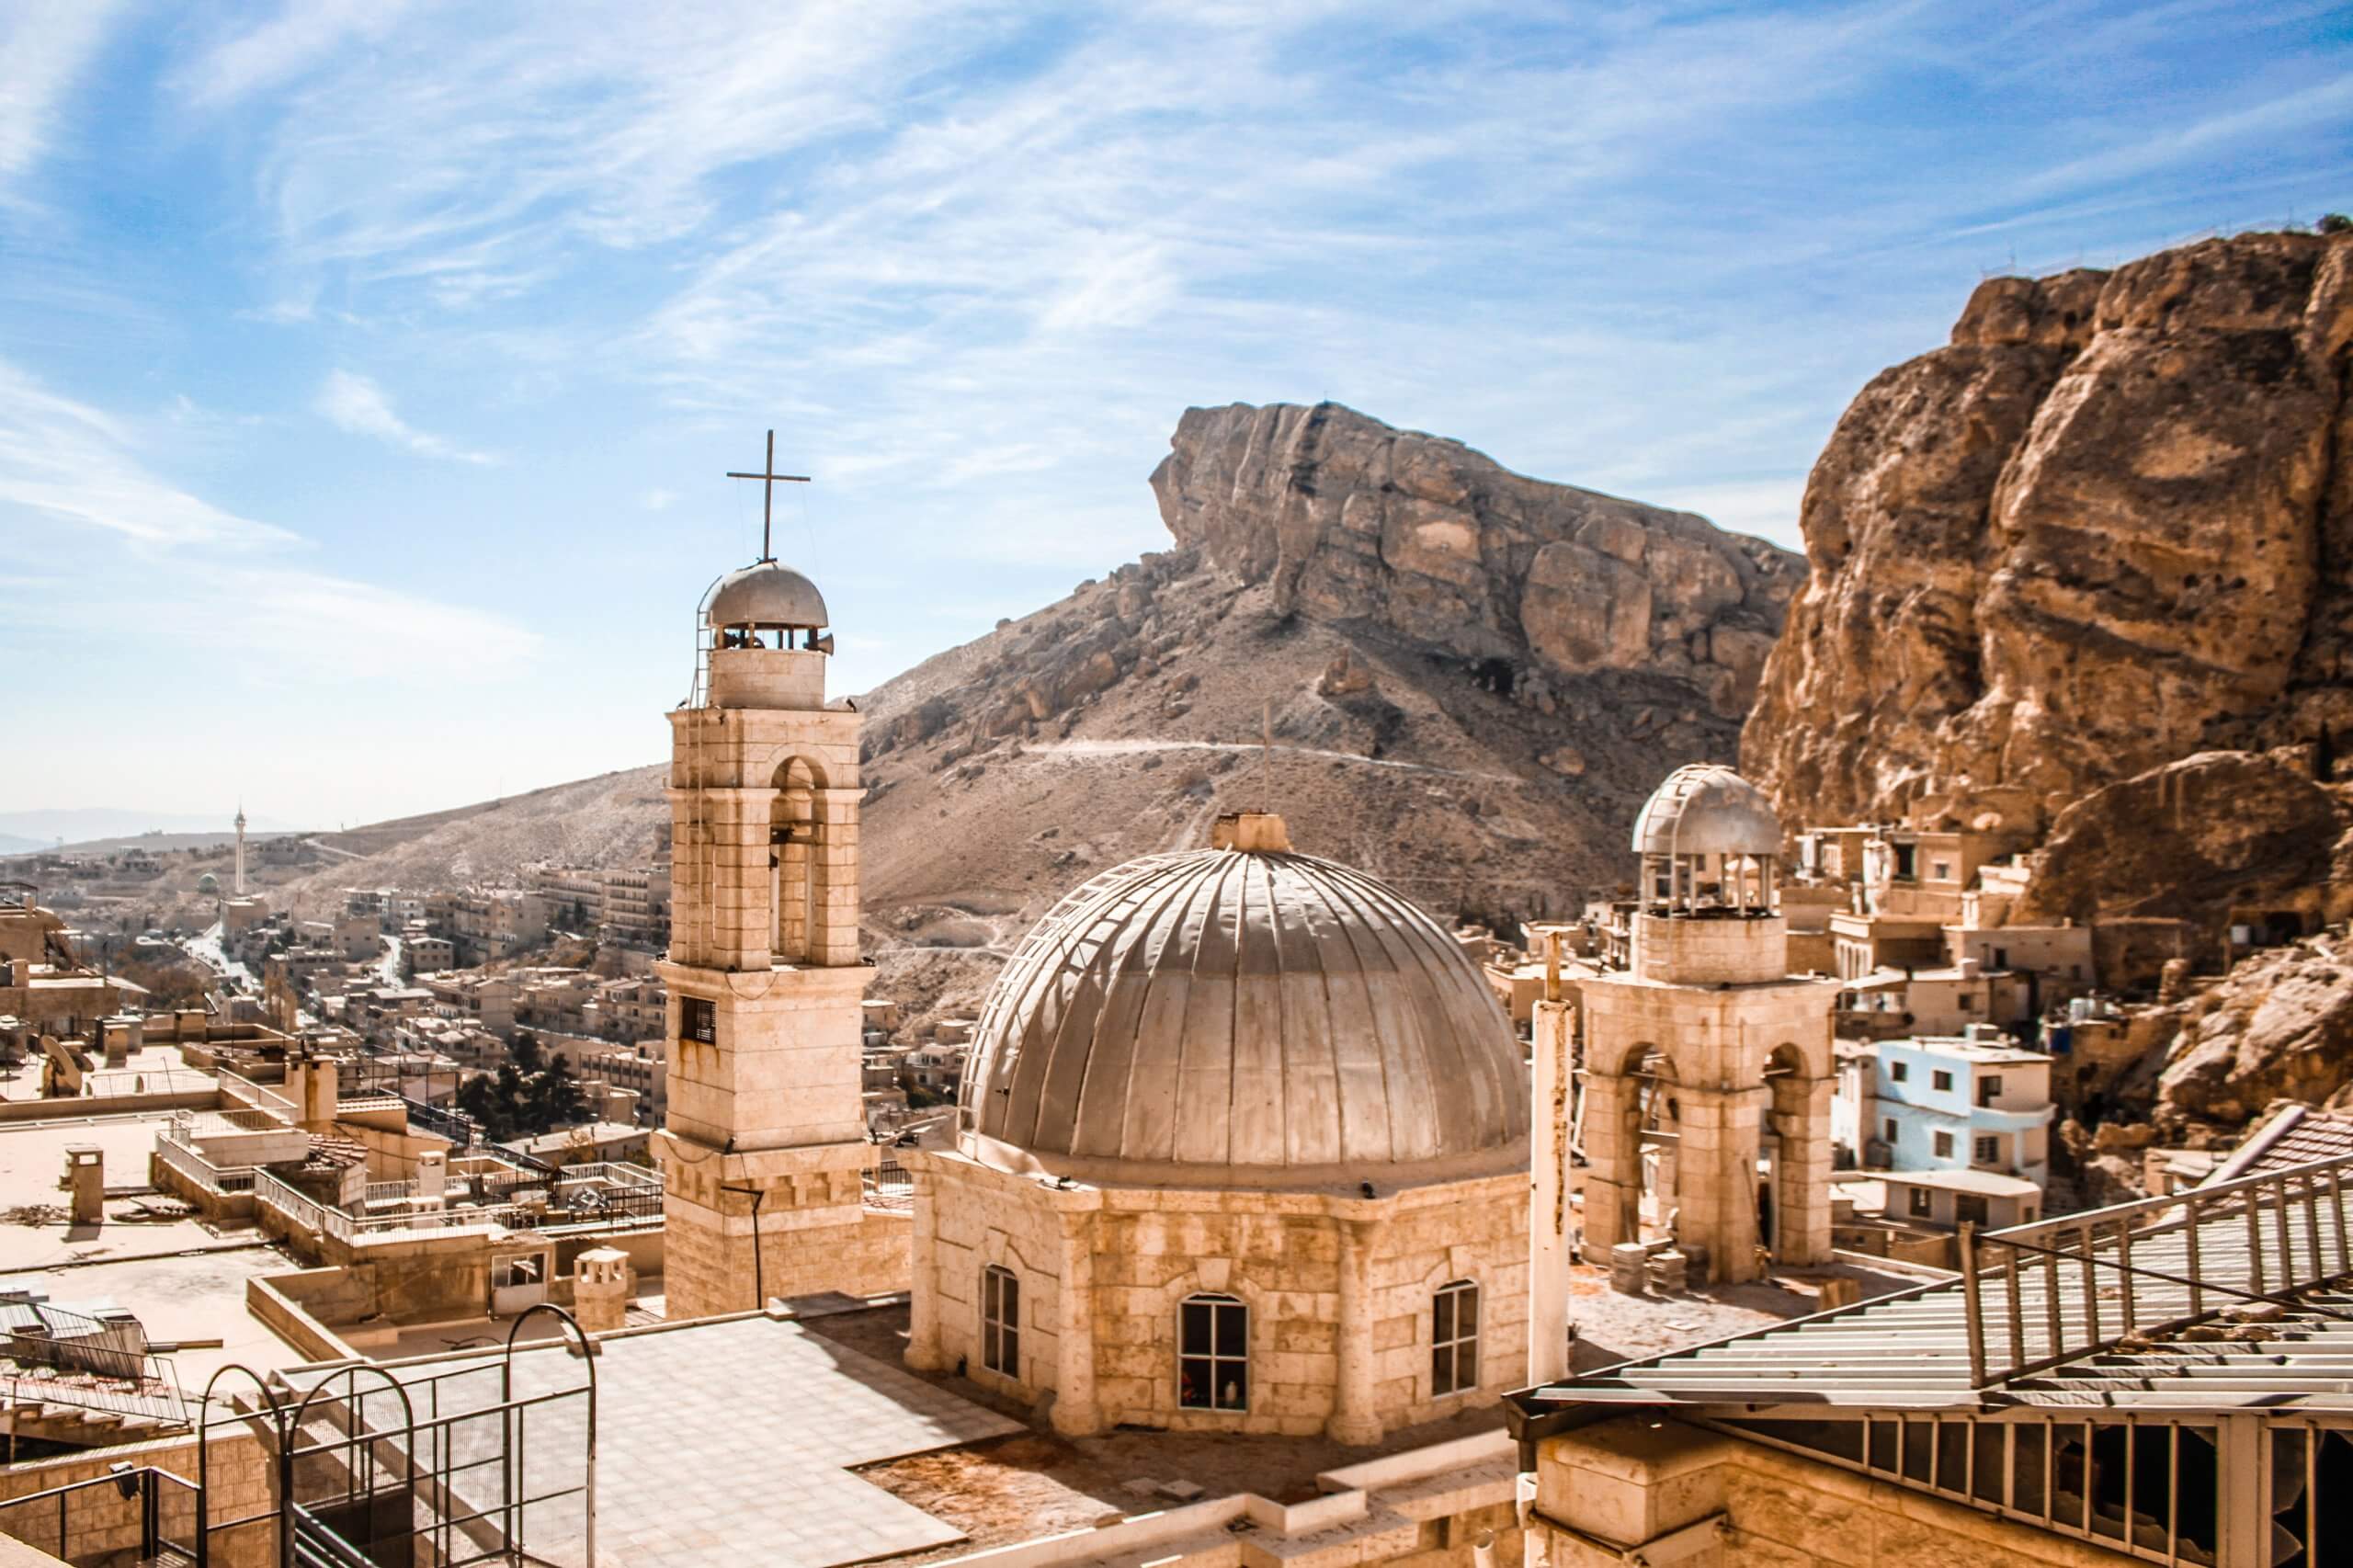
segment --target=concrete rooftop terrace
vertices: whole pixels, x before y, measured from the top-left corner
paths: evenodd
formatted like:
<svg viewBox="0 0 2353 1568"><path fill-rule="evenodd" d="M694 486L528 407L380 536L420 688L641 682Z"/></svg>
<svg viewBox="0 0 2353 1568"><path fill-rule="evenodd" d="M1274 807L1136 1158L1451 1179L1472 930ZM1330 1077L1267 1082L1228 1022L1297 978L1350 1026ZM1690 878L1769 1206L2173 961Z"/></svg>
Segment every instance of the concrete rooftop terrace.
<svg viewBox="0 0 2353 1568"><path fill-rule="evenodd" d="M954 1544L961 1531L857 1474L860 1466L1018 1434L1022 1424L815 1335L782 1315L750 1314L618 1332L596 1341L597 1562L654 1568L743 1562L831 1568ZM585 1564L584 1499L563 1494L584 1478L587 1411L585 1398L564 1397L529 1406L522 1471L527 1495L551 1498L526 1508L521 1542L536 1562ZM472 1351L387 1365L419 1406L449 1416L496 1403L500 1357ZM587 1370L568 1340L518 1349L514 1359L515 1397L551 1395L585 1387ZM497 1453L498 1422L474 1419L450 1428L460 1462ZM356 1384L371 1429L397 1431L393 1403L372 1374ZM460 1477L457 1489L475 1507L495 1500L495 1468ZM287 1373L294 1388L343 1387L333 1366Z"/></svg>
<svg viewBox="0 0 2353 1568"><path fill-rule="evenodd" d="M169 1113L150 1112L0 1124L0 1277L34 1278L61 1307L108 1301L134 1311L153 1341L220 1339L222 1346L177 1352L168 1358L185 1392L195 1395L218 1365L240 1359L264 1371L297 1364L304 1358L246 1311L246 1280L256 1275L280 1272L301 1266L249 1227L216 1228L190 1217L149 1218L183 1211L184 1207L162 1196L108 1198L102 1225L67 1224L66 1194L59 1188L67 1146L87 1144L102 1149L108 1187L143 1187L154 1138ZM59 1106L79 1108L94 1102L61 1101Z"/></svg>

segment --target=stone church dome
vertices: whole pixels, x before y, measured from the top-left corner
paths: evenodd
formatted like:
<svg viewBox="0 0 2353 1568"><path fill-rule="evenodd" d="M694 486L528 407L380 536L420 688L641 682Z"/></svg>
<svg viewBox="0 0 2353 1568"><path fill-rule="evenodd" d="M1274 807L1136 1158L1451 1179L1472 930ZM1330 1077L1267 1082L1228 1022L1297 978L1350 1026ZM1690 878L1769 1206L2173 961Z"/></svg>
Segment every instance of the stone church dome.
<svg viewBox="0 0 2353 1568"><path fill-rule="evenodd" d="M721 579L709 596L705 611L706 623L714 629L733 626L780 626L821 630L830 624L824 601L813 583L798 571L769 559L740 569Z"/></svg>
<svg viewBox="0 0 2353 1568"><path fill-rule="evenodd" d="M1632 850L1641 855L1732 855L1779 856L1782 844L1782 825L1765 793L1728 767L1719 764L1690 764L1671 773L1641 809L1632 836Z"/></svg>
<svg viewBox="0 0 2353 1568"><path fill-rule="evenodd" d="M1328 860L1290 852L1278 818L1242 817L1238 842L1267 847L1216 847L1149 856L1104 873L1069 894L1038 924L997 980L980 1018L965 1075L960 1124L966 1153L991 1165L1115 1183L1265 1188L1413 1185L1524 1168L1529 1117L1528 1069L1506 1017L1459 944L1426 913L1378 880Z"/></svg>

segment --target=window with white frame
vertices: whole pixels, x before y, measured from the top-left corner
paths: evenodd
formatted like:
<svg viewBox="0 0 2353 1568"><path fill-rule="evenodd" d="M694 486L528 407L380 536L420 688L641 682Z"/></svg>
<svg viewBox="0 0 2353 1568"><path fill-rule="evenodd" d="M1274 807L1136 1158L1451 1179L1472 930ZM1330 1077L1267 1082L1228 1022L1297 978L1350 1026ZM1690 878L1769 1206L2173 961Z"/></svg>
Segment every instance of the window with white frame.
<svg viewBox="0 0 2353 1568"><path fill-rule="evenodd" d="M1954 1075L1950 1071L1937 1070L1932 1072L1932 1089L1937 1092L1950 1092L1954 1085Z"/></svg>
<svg viewBox="0 0 2353 1568"><path fill-rule="evenodd" d="M1248 1406L1248 1309L1243 1301L1225 1294L1205 1293L1187 1298L1179 1305L1178 1405L1187 1410L1245 1411Z"/></svg>
<svg viewBox="0 0 2353 1568"><path fill-rule="evenodd" d="M1437 1397L1473 1389L1478 1386L1479 1286L1469 1280L1458 1280L1439 1288L1433 1299L1432 1397Z"/></svg>
<svg viewBox="0 0 2353 1568"><path fill-rule="evenodd" d="M1014 1378L1019 1378L1019 1281L1010 1270L994 1264L983 1268L982 1279L982 1361L986 1369Z"/></svg>

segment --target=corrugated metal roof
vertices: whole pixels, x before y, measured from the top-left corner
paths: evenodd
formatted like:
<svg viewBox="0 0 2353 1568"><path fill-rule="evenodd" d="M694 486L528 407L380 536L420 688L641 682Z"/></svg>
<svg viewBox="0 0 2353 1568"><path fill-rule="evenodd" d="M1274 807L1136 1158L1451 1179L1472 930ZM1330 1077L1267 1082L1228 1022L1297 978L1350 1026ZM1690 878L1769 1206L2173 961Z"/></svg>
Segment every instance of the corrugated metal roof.
<svg viewBox="0 0 2353 1568"><path fill-rule="evenodd" d="M2307 1164L2353 1155L2353 1116L2293 1104L2263 1125L2238 1148L2218 1165L2203 1185L2215 1185L2245 1176L2267 1174Z"/></svg>
<svg viewBox="0 0 2353 1568"><path fill-rule="evenodd" d="M1972 1383L1966 1299L1961 1283L1938 1285L1663 1356L1599 1369L1523 1395L1527 1410L1587 1404L1710 1406L1812 1405L1957 1410L2025 1405L2132 1408L2154 1413L2239 1409L2353 1409L2353 1293L2343 1283L2346 1226L2353 1226L2353 1190L2315 1205L2316 1228L2300 1218L2284 1231L2295 1278L2338 1275L2337 1280L2282 1293L2287 1302L2268 1308L2223 1293L2251 1290L2250 1225L2243 1209L2204 1220L2196 1226L2197 1276L2205 1282L2205 1322L2075 1353L2053 1366ZM2086 1311L2097 1310L2103 1333L2117 1335L2126 1290L2120 1270L2097 1263L2091 1270L2097 1302L2087 1305L2082 1261L2036 1259L2019 1271L2016 1320L2009 1313L2006 1276L1984 1285L1986 1351L1990 1365L2030 1364L2044 1355L2054 1308L2062 1350L2096 1338ZM2190 1276L2190 1225L2135 1234L2131 1250L2135 1322L2156 1325L2192 1315L2189 1287L2156 1276ZM2269 1280L2284 1278L2274 1215L2267 1210L2255 1228ZM2021 1227L2010 1234L2042 1233L2050 1227ZM2113 1262L2112 1244L2094 1256Z"/></svg>

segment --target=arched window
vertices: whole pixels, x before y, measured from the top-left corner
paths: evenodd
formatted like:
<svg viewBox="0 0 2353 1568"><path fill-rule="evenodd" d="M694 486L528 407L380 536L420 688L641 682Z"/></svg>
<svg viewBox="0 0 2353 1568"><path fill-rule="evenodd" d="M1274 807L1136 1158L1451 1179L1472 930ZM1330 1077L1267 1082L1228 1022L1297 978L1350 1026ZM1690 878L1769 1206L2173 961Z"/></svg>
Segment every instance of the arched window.
<svg viewBox="0 0 2353 1568"><path fill-rule="evenodd" d="M1198 1294L1180 1302L1179 1406L1188 1410L1246 1411L1248 1396L1248 1309L1243 1301L1224 1294Z"/></svg>
<svg viewBox="0 0 2353 1568"><path fill-rule="evenodd" d="M1019 1287L1017 1277L1001 1266L990 1265L982 1271L982 1362L987 1369L1018 1379Z"/></svg>
<svg viewBox="0 0 2353 1568"><path fill-rule="evenodd" d="M1437 1397L1475 1389L1479 1383L1478 1360L1479 1286L1470 1280L1459 1280L1441 1287L1433 1296L1432 1396Z"/></svg>

